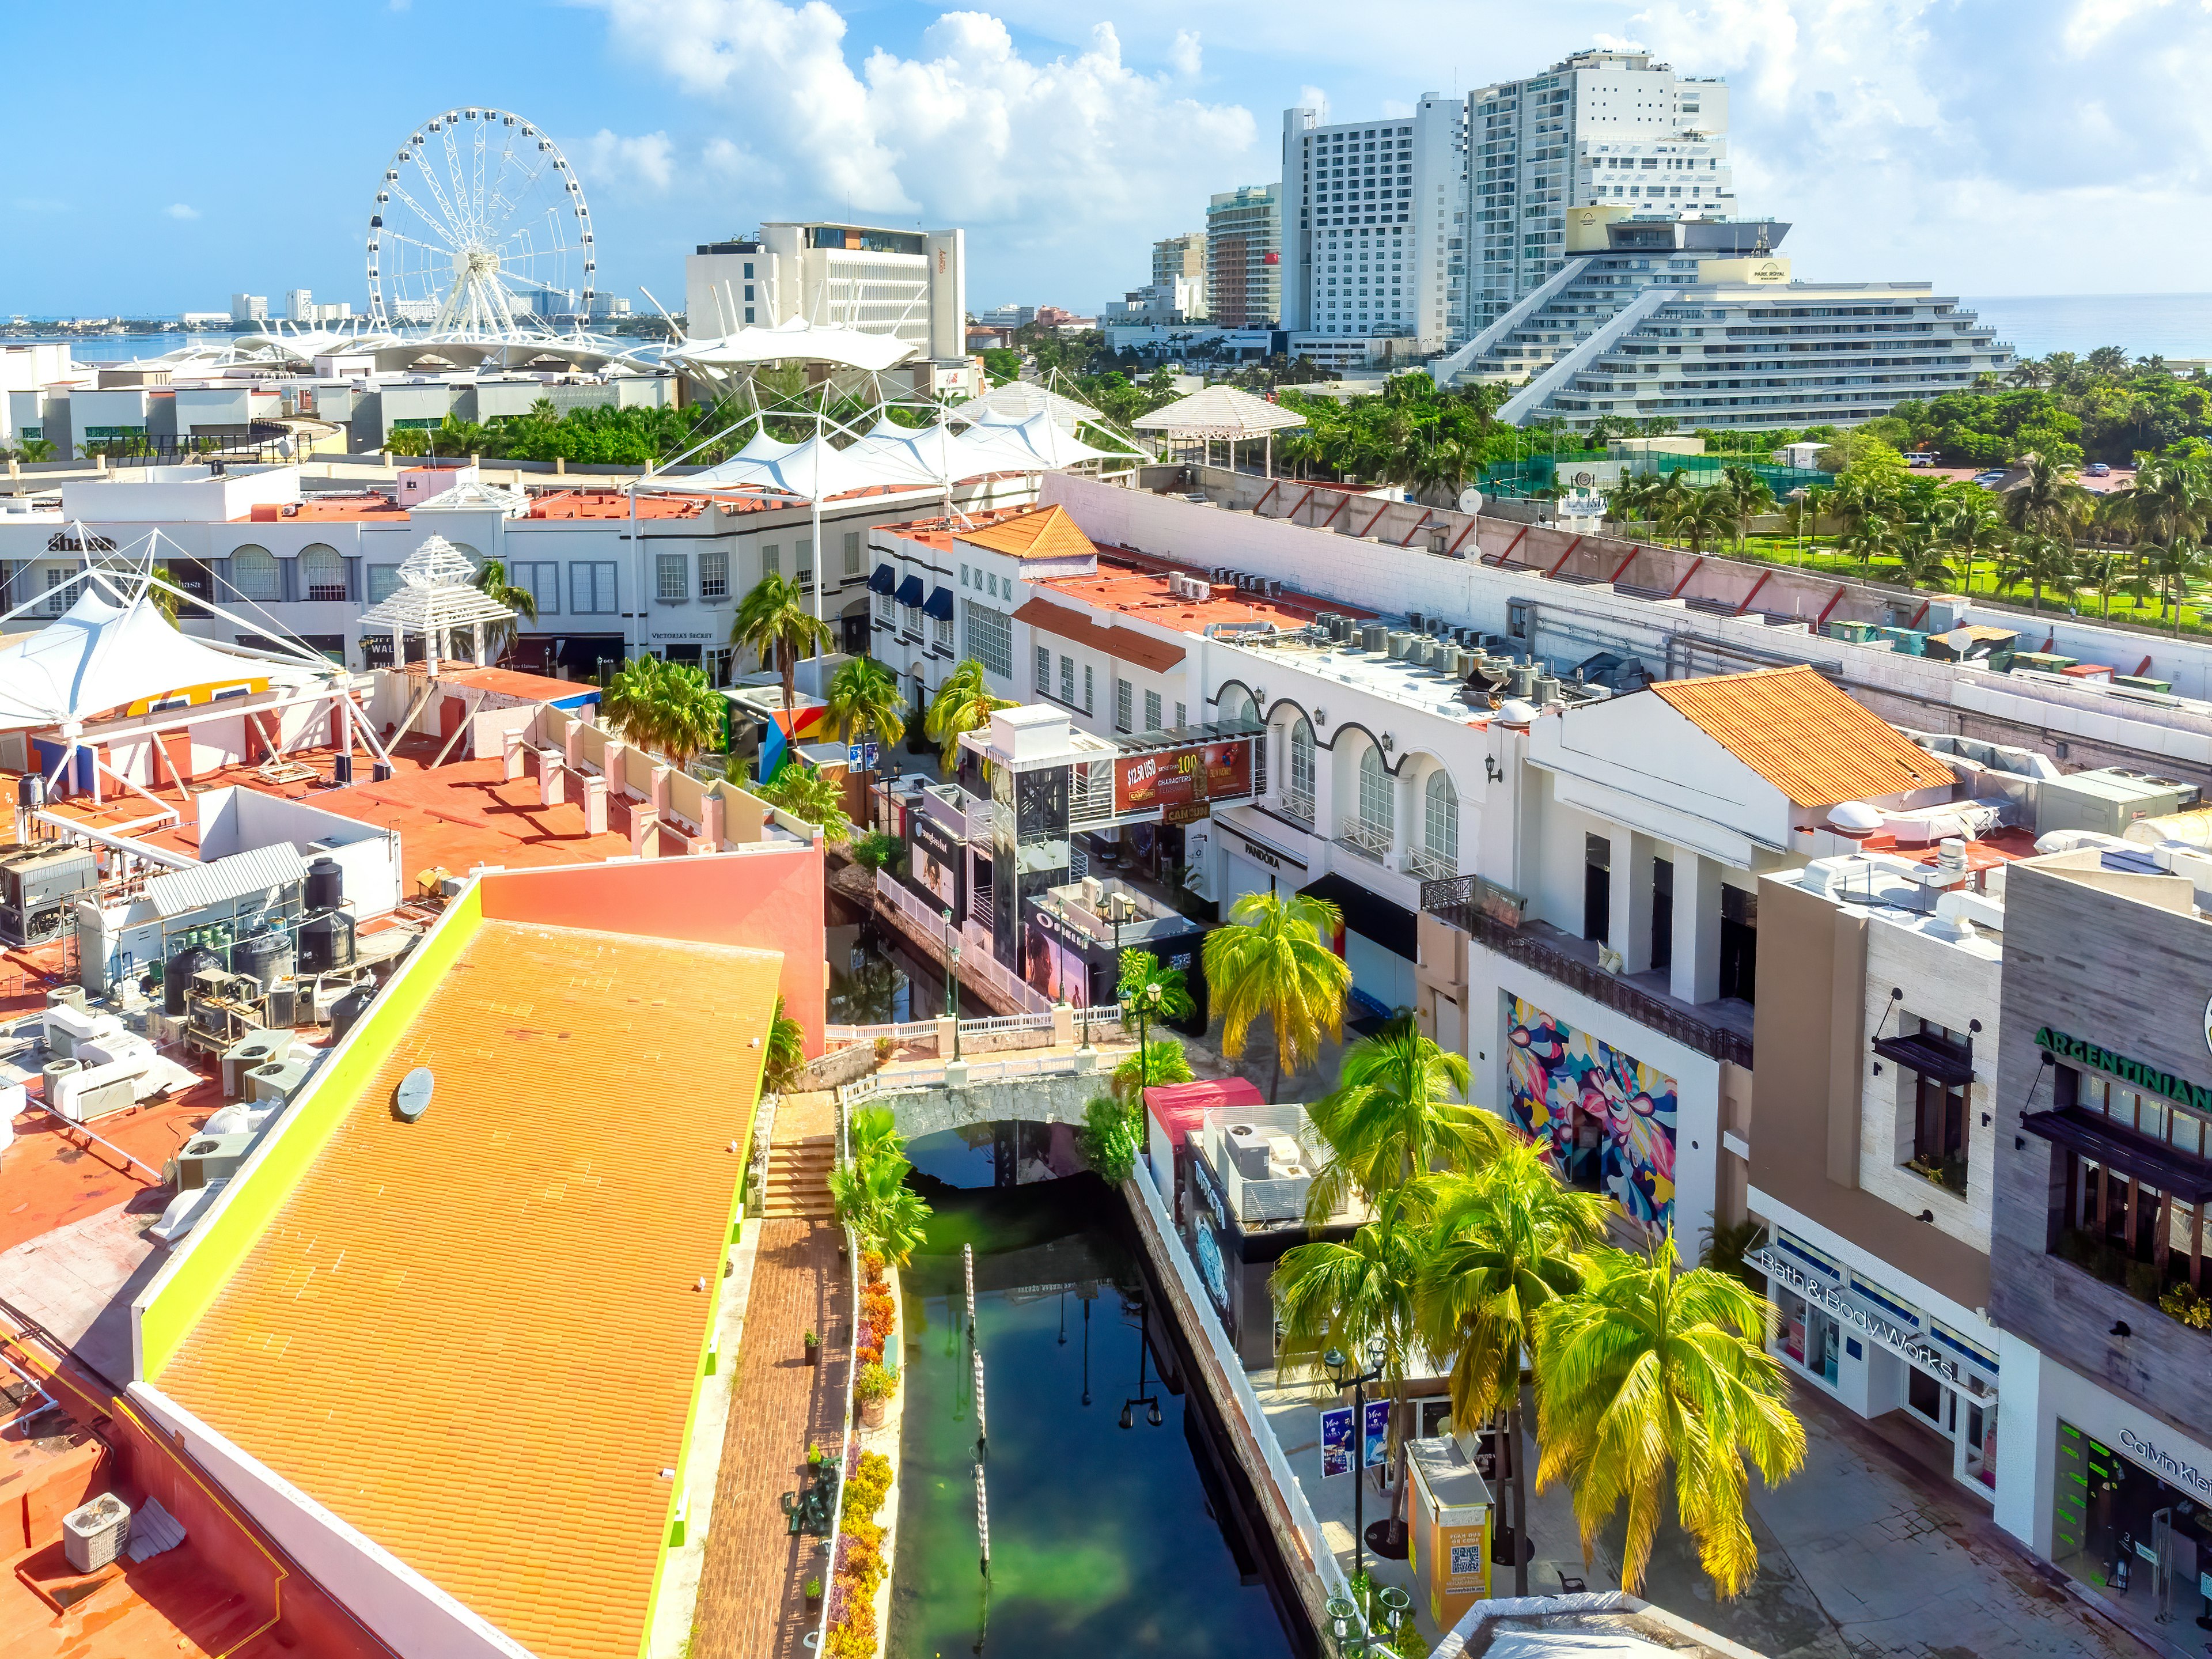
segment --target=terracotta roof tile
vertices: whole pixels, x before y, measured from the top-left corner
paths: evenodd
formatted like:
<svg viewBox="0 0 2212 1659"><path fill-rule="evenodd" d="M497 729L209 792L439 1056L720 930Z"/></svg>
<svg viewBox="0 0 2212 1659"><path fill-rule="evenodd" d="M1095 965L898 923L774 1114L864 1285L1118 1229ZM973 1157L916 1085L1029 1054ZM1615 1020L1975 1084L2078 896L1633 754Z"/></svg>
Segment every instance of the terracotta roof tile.
<svg viewBox="0 0 2212 1659"><path fill-rule="evenodd" d="M1117 660L1129 662L1154 672L1164 672L1181 663L1187 654L1182 647L1151 637L1134 629L1094 620L1085 613L1033 595L1013 612L1013 618L1035 629L1102 652Z"/></svg>
<svg viewBox="0 0 2212 1659"><path fill-rule="evenodd" d="M1656 684L1650 690L1800 806L1826 805L1951 784L1955 775L1942 762L1915 745L1809 666L1796 666Z"/></svg>
<svg viewBox="0 0 2212 1659"><path fill-rule="evenodd" d="M1053 506L959 534L958 540L1026 560L1095 556L1097 548L1063 507Z"/></svg>
<svg viewBox="0 0 2212 1659"><path fill-rule="evenodd" d="M720 1280L740 1172L732 1154L755 1106L758 1073L781 959L775 953L489 921L466 943L157 1381L210 1425L544 1659L630 1659L640 1651L672 1490L660 1470L678 1466L715 1299L693 1286ZM388 1104L402 1076L424 1063L435 1068L435 1096L419 1122L402 1123Z"/></svg>

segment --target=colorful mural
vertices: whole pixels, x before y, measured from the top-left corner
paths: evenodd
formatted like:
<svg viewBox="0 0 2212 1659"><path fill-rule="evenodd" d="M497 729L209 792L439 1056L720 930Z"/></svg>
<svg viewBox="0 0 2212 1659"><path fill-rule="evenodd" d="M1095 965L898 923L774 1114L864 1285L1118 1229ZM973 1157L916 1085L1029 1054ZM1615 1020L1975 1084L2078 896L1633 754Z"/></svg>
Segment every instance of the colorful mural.
<svg viewBox="0 0 2212 1659"><path fill-rule="evenodd" d="M1603 1042L1576 1030L1517 997L1511 1000L1508 1090L1510 1109L1518 1125L1545 1144L1547 1160L1583 1186L1593 1186L1617 1200L1629 1218L1660 1231L1672 1224L1677 1092L1675 1082Z"/></svg>

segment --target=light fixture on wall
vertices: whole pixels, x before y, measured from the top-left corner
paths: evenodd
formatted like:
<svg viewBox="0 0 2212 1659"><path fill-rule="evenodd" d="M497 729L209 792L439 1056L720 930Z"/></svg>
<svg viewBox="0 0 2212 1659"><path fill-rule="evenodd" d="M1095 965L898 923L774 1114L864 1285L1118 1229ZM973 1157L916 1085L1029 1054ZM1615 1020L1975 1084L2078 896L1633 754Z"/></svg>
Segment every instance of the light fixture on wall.
<svg viewBox="0 0 2212 1659"><path fill-rule="evenodd" d="M1313 714L1313 721L1317 726L1327 724L1328 716L1324 708L1316 707Z"/></svg>
<svg viewBox="0 0 2212 1659"><path fill-rule="evenodd" d="M1394 750L1395 744L1394 734L1387 731L1381 734L1380 746L1386 754Z"/></svg>
<svg viewBox="0 0 2212 1659"><path fill-rule="evenodd" d="M1505 774L1494 756L1486 756L1485 762L1486 780L1491 782L1502 781Z"/></svg>

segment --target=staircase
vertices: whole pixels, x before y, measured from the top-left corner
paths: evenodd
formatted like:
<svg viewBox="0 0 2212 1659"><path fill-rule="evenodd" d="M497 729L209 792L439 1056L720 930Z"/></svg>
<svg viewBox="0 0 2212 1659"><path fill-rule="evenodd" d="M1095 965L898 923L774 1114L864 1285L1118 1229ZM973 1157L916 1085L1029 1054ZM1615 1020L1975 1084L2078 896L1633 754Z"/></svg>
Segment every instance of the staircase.
<svg viewBox="0 0 2212 1659"><path fill-rule="evenodd" d="M762 1197L763 1218L830 1219L835 1212L826 1180L835 1164L835 1139L830 1134L819 1134L778 1140L771 1146Z"/></svg>

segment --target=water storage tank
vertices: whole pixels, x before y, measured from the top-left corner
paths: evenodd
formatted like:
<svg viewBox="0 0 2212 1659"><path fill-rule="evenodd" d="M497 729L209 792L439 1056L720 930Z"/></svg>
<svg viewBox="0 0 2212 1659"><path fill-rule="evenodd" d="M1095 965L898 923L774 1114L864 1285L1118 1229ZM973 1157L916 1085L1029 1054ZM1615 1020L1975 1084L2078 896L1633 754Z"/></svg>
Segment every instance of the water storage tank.
<svg viewBox="0 0 2212 1659"><path fill-rule="evenodd" d="M185 1000L193 974L204 969L222 967L222 957L216 951L200 946L193 946L173 954L165 963L163 975L163 1012L169 1016L180 1017L185 1012Z"/></svg>
<svg viewBox="0 0 2212 1659"><path fill-rule="evenodd" d="M255 978L264 991L272 988L277 980L294 972L295 948L289 933L273 930L240 941L233 946L233 972Z"/></svg>
<svg viewBox="0 0 2212 1659"><path fill-rule="evenodd" d="M333 1045L343 1039L350 1029L368 1008L377 993L373 986L362 986L349 993L333 1005L331 1012L331 1042Z"/></svg>
<svg viewBox="0 0 2212 1659"><path fill-rule="evenodd" d="M298 970L302 975L350 967L355 960L355 939L352 918L340 911L326 910L309 917L302 925L299 935Z"/></svg>
<svg viewBox="0 0 2212 1659"><path fill-rule="evenodd" d="M332 858L322 856L309 864L306 885L305 907L310 913L336 909L343 902L343 867Z"/></svg>

